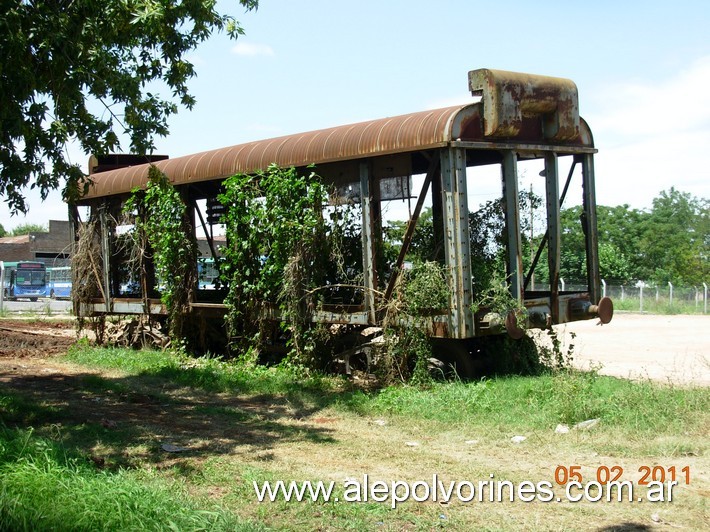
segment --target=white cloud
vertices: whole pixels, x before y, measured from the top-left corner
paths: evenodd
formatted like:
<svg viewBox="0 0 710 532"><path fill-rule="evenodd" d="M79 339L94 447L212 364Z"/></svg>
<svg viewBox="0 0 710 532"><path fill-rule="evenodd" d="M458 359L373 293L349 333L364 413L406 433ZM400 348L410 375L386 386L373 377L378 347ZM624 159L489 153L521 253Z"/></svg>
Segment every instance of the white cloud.
<svg viewBox="0 0 710 532"><path fill-rule="evenodd" d="M671 73L671 77L660 84L622 83L608 87L594 96L596 110L599 115L594 118L594 130L598 132L609 132L633 136L662 134L666 135L681 131L695 130L708 127L710 123L710 99L706 98L703 91L710 83L710 55L697 60L688 67L676 73Z"/></svg>
<svg viewBox="0 0 710 532"><path fill-rule="evenodd" d="M707 147L710 143L710 101L702 92L710 83L710 57L702 57L686 68L680 70L661 83L621 83L609 86L592 97L593 112L587 116L599 153L596 158L597 198L600 204L613 205L627 203L635 207L648 207L661 190L668 190L671 186L699 197L710 198L710 172L706 158Z"/></svg>
<svg viewBox="0 0 710 532"><path fill-rule="evenodd" d="M274 56L275 54L273 49L268 45L255 43L239 42L232 48L232 53L241 56L247 56L251 57L258 56Z"/></svg>

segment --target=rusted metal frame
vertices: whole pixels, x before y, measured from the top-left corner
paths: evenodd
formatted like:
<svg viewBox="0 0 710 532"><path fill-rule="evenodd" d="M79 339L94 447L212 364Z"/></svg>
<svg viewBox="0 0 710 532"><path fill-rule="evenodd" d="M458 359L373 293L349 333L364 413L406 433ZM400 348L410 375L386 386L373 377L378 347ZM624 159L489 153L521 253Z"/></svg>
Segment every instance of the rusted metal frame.
<svg viewBox="0 0 710 532"><path fill-rule="evenodd" d="M70 248L71 258L72 262L76 255L78 246L78 235L80 220L78 209L74 202L70 202L68 205L68 216L70 228ZM80 316L80 306L77 298L71 296L73 312L75 316ZM74 278L76 274L76 268L71 268L71 281L78 284L79 280Z"/></svg>
<svg viewBox="0 0 710 532"><path fill-rule="evenodd" d="M103 202L99 207L99 216L101 239L101 246L103 265L103 277L102 281L104 285L104 298L105 312L111 313L111 266L110 253L111 249L110 242L110 233L108 225L108 215L107 211L109 207L108 202Z"/></svg>
<svg viewBox="0 0 710 532"><path fill-rule="evenodd" d="M385 302L389 301L393 292L406 255L409 249L424 202L434 175L439 165L439 155L437 151L430 160L426 176L417 200L414 211L410 217L400 250L386 289L384 298Z"/></svg>
<svg viewBox="0 0 710 532"><path fill-rule="evenodd" d="M205 234L209 249L212 256L215 262L215 267L217 267L217 254L214 245L213 238L210 231L208 233L205 221L197 203L196 200L192 200L192 207L197 214L201 224L201 226Z"/></svg>
<svg viewBox="0 0 710 532"><path fill-rule="evenodd" d="M469 214L467 196L466 167L466 151L459 148L441 149L441 170L445 259L450 282L450 316L449 335L454 338L472 338L476 333L472 310L472 287L469 224Z"/></svg>
<svg viewBox="0 0 710 532"><path fill-rule="evenodd" d="M533 153L538 153L554 152L562 154L594 154L598 152L596 148L580 146L556 145L529 144L523 143L490 142L474 141L452 141L449 145L453 148L460 148L480 150L495 150L499 151L506 150L512 150L518 153L528 152Z"/></svg>
<svg viewBox="0 0 710 532"><path fill-rule="evenodd" d="M371 324L376 324L376 301L375 296L377 288L377 270L376 266L377 250L377 227L379 207L379 193L378 184L373 178L371 160L360 161L360 186L361 190L363 265L364 282L365 290L364 299L365 309Z"/></svg>
<svg viewBox="0 0 710 532"><path fill-rule="evenodd" d="M553 152L545 155L546 198L547 214L548 250L548 263L550 286L550 305L553 324L560 323L559 306L560 251L561 243L560 209L558 167L557 155Z"/></svg>
<svg viewBox="0 0 710 532"><path fill-rule="evenodd" d="M599 267L598 239L594 162L592 154L585 154L582 158L583 196L583 226L585 237L586 256L587 268L587 283L591 301L594 305L601 299L601 279Z"/></svg>
<svg viewBox="0 0 710 532"><path fill-rule="evenodd" d="M509 280L509 288L511 296L517 301L521 301L523 292L523 271L521 250L522 246L520 230L520 217L518 195L517 154L513 151L507 150L503 152L502 171L502 180L503 196L505 204L505 216L507 248L507 273Z"/></svg>
<svg viewBox="0 0 710 532"><path fill-rule="evenodd" d="M538 247L534 258L525 279L523 291L526 291L528 287L533 274L547 242L549 235L549 230L546 231ZM571 182L572 177L578 161L576 157L575 158L568 174L562 194L559 201L560 208L562 207Z"/></svg>
<svg viewBox="0 0 710 532"><path fill-rule="evenodd" d="M431 252L430 259L439 262L443 262L444 234L444 230L442 196L441 166L439 165L437 172L433 177L432 186L432 216L433 226L434 248Z"/></svg>

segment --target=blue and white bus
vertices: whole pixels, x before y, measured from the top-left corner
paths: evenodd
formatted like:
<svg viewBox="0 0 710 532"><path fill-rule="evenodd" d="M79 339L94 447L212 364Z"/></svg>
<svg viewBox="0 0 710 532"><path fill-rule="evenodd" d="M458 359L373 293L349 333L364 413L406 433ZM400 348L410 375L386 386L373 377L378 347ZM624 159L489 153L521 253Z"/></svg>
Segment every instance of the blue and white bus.
<svg viewBox="0 0 710 532"><path fill-rule="evenodd" d="M72 276L71 267L67 266L62 267L53 267L47 269L48 275L48 289L49 297L57 299L67 299L71 298L72 280Z"/></svg>
<svg viewBox="0 0 710 532"><path fill-rule="evenodd" d="M214 262L214 258L207 258L199 257L197 266L198 278L198 290L212 290L216 289L219 276L219 271Z"/></svg>
<svg viewBox="0 0 710 532"><path fill-rule="evenodd" d="M31 261L21 261L19 262L5 262L6 278L4 289L5 298L9 300L14 300L22 298L34 301L41 297L47 297L48 293L47 286L47 273L45 264L41 262Z"/></svg>

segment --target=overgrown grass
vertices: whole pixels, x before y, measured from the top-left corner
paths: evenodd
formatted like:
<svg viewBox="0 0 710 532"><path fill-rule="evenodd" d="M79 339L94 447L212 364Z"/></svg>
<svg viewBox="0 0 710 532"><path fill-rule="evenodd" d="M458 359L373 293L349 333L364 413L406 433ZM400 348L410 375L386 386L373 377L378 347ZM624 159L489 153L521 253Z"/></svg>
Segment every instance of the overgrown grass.
<svg viewBox="0 0 710 532"><path fill-rule="evenodd" d="M460 382L434 383L425 388L414 386L394 386L371 392L358 390L340 378L303 373L291 367L267 367L208 358L194 359L178 353L154 351L139 351L81 346L71 350L68 356L71 361L96 367L119 369L130 373L157 378L208 391L281 396L298 399L320 409L331 406L362 415L390 415L413 420L425 420L448 425L504 426L507 430L548 430L560 423L571 425L585 420L599 418L602 424L634 437L667 434L674 435L705 430L710 421L710 388L685 388L648 381L636 382L598 375L595 371L561 371L533 377L509 377L466 383Z"/></svg>
<svg viewBox="0 0 710 532"><path fill-rule="evenodd" d="M35 436L31 430L10 429L0 426L0 530L175 530L254 530L260 528L253 524L243 521L220 506L197 501L187 495L185 487L173 482L169 482L154 473L122 470L116 473L98 471L88 462L49 440Z"/></svg>
<svg viewBox="0 0 710 532"><path fill-rule="evenodd" d="M323 375L316 373L306 373L292 366L268 367L257 364L223 360L211 357L191 357L177 351L137 350L123 348L107 348L91 346L86 342L79 342L67 353L67 359L76 363L98 368L115 369L136 375L163 379L179 385L188 386L210 392L220 392L283 395L318 395L342 390L346 383L343 379Z"/></svg>
<svg viewBox="0 0 710 532"><path fill-rule="evenodd" d="M534 377L510 377L470 382L435 383L422 387L400 385L372 391L361 390L341 378L309 374L290 366L268 368L244 362L189 357L181 353L100 348L80 342L66 357L76 364L122 371L126 376L79 374L80 394L125 394L152 388L164 391L176 385L187 389L160 395L159 402L172 416L177 411L205 418L206 424L194 428L196 434L207 438L206 427L223 425L240 431L228 453L220 449L179 458L140 452L131 460L132 469L98 469L87 456L101 455L113 449L128 450L156 435L147 418L136 421L149 427L132 433L129 426L108 430L98 425L64 426L56 438L48 428L71 418L55 416L54 407L17 395L0 393L0 530L47 529L253 529L259 523L280 528L357 528L418 526L428 528L440 526L439 513L446 513L448 526L464 528L483 524L461 509L410 505L394 513L381 504L290 504L283 501L255 506L252 481L313 478L319 474L317 453L322 451L325 470L349 473L346 465L329 462L335 456L370 456L369 445L331 437L326 424L318 426L317 417L364 428L374 425L364 418L382 417L390 421L394 440L414 434L455 454L466 434L482 435L488 451L509 444L511 434L539 435L526 453L560 458L585 453L632 458L698 456L706 454L710 409L709 388L682 388L648 381L632 382L587 372L562 371ZM370 441L393 446L374 450L377 462L390 459L401 474L409 471L398 453L402 443L381 437L376 424ZM192 413L185 408L193 390L246 396L244 402L195 401ZM593 431L560 437L553 432L557 423L573 424L593 417L601 420ZM287 408L269 413L277 405L300 403L310 406L294 415ZM443 460L423 446L408 451L429 460ZM482 473L475 460L467 460L465 473L477 479ZM509 464L496 467L503 474L521 475ZM508 511L500 510L496 523L519 527L505 520ZM2 421L20 428L2 428Z"/></svg>
<svg viewBox="0 0 710 532"><path fill-rule="evenodd" d="M495 424L535 430L553 427L558 423L571 425L588 419L599 418L607 423L634 433L653 434L663 430L672 433L692 431L707 427L707 413L710 409L710 391L706 388L684 389L651 382L635 382L588 373L570 371L535 377L514 377L486 380L475 383L454 383L436 384L425 390L407 386L387 388L374 397L362 397L349 403L364 412L390 414L411 418L428 419L449 424Z"/></svg>
<svg viewBox="0 0 710 532"><path fill-rule="evenodd" d="M643 308L641 308L641 303L638 296L634 297L614 298L614 308L618 311L643 312L651 314L662 315L695 314L704 314L704 306L702 300L697 303L681 299L675 299L671 305L669 298L660 298L657 302L652 295L645 294L643 301Z"/></svg>

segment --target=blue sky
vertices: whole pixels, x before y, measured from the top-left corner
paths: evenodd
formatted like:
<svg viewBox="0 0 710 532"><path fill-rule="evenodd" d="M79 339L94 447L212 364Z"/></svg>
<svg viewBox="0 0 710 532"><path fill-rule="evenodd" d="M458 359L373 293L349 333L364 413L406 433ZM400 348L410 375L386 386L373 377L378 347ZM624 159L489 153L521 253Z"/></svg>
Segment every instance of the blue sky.
<svg viewBox="0 0 710 532"><path fill-rule="evenodd" d="M313 0L262 0L258 12L245 13L233 2L221 1L221 9L230 9L247 31L236 43L218 34L191 56L199 74L190 84L198 103L192 112L184 110L171 120L171 136L157 140L158 153L178 156L264 138L423 110L468 101L467 71L484 67L566 77L577 82L581 114L591 126L599 152L596 161L598 203L608 205L627 204L644 209L661 190L673 187L710 199L710 172L704 157L710 144L710 4L706 1L536 1L487 2L458 0L424 1L363 0L356 2ZM21 223L46 223L48 219L66 219L66 210L57 192L42 205L34 193L28 193L31 208L27 217L10 217L4 204L0 209L0 222L7 230ZM88 156L71 149L72 159L85 165Z"/></svg>

